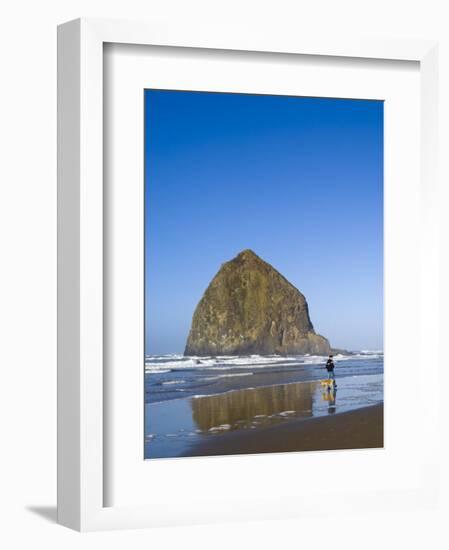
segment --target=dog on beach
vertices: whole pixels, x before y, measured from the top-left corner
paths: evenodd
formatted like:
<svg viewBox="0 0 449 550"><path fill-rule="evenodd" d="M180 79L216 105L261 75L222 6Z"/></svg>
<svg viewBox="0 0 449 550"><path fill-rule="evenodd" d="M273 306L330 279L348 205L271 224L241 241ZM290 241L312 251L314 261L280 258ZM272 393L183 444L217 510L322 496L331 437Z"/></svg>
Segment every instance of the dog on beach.
<svg viewBox="0 0 449 550"><path fill-rule="evenodd" d="M334 379L328 379L324 380L321 380L321 386L335 386L336 384Z"/></svg>

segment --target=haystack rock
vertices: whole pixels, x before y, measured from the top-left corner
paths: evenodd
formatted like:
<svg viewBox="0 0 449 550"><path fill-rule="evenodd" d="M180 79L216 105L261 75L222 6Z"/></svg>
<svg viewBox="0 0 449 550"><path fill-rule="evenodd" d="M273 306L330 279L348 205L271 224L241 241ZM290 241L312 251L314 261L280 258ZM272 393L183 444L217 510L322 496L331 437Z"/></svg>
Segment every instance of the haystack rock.
<svg viewBox="0 0 449 550"><path fill-rule="evenodd" d="M195 310L184 354L202 356L259 354L263 355L278 354L284 355L297 354L311 354L324 355L330 353L330 346L327 339L315 333L309 314L306 299L291 283L270 265L250 250L244 250L233 259L223 264L209 285Z"/></svg>

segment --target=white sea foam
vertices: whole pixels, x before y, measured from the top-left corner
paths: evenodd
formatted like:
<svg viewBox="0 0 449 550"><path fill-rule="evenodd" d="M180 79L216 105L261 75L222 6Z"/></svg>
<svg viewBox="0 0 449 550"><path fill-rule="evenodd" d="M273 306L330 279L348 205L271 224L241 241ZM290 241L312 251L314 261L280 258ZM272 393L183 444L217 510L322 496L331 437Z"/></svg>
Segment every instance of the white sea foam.
<svg viewBox="0 0 449 550"><path fill-rule="evenodd" d="M323 356L314 355L284 356L275 355L267 356L256 355L246 356L231 356L201 357L195 356L185 357L179 354L174 354L163 356L146 356L145 369L147 373L151 374L169 372L173 370L192 369L200 369L225 371L227 370L243 368L260 369L272 367L294 365L303 366L314 365L321 365L325 363L327 358ZM347 355L341 354L334 355L334 360L337 364L345 361L383 359L383 352L370 351L366 350Z"/></svg>
<svg viewBox="0 0 449 550"><path fill-rule="evenodd" d="M363 360L378 359L383 358L383 354L382 352L378 353L370 352L362 352L358 353L355 353L351 355L346 355L338 354L334 356L334 360L340 361L357 360Z"/></svg>
<svg viewBox="0 0 449 550"><path fill-rule="evenodd" d="M160 368L154 367L149 367L145 366L145 373L148 374L158 374L171 372L171 369Z"/></svg>
<svg viewBox="0 0 449 550"><path fill-rule="evenodd" d="M224 378L233 377L249 376L253 375L252 371L247 373L237 373L225 374L200 378L199 381L209 381L216 380Z"/></svg>
<svg viewBox="0 0 449 550"><path fill-rule="evenodd" d="M298 361L299 357L265 356L256 355L248 356L228 356L204 357L190 356L192 357L176 356L147 356L145 363L147 368L158 369L168 368L172 369L213 368L229 368L233 366L242 367L259 365L263 366L277 364L293 363Z"/></svg>
<svg viewBox="0 0 449 550"><path fill-rule="evenodd" d="M297 357L270 356L252 355L248 357L229 357L223 358L219 357L217 358L220 363L225 363L230 365L241 366L245 366L252 365L250 366L261 365L265 366L268 365L282 364L299 361Z"/></svg>
<svg viewBox="0 0 449 550"><path fill-rule="evenodd" d="M181 369L198 367L203 368L207 366L216 364L216 360L208 359L210 360L195 358L183 359L171 358L168 360L163 361L146 358L145 366L154 369L162 369L166 368L175 369Z"/></svg>
<svg viewBox="0 0 449 550"><path fill-rule="evenodd" d="M221 424L223 425L215 426L213 427L208 430L209 432L213 432L229 430L231 427L231 425L229 424Z"/></svg>

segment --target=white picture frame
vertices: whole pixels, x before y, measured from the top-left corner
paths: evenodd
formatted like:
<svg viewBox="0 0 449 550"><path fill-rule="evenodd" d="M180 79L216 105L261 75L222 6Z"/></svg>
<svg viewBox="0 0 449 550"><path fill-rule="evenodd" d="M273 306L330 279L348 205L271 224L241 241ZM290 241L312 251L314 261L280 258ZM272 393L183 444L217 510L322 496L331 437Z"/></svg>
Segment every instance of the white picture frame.
<svg viewBox="0 0 449 550"><path fill-rule="evenodd" d="M438 318L438 179L436 157L438 145L437 77L438 59L436 42L417 40L365 40L355 37L337 38L287 37L277 34L272 37L258 36L256 32L236 33L232 38L216 29L204 28L202 33L178 26L165 29L150 23L81 19L61 25L58 30L58 522L78 530L144 527L163 525L267 518L285 515L307 515L323 509L319 497L302 502L298 491L290 496L296 505L268 511L269 498L258 507L250 500L236 498L226 515L207 506L207 500L192 510L170 510L162 505L159 510L145 505L105 506L104 416L106 412L104 374L104 310L103 127L103 72L104 44L128 44L259 53L325 56L348 58L414 61L419 63L421 90L420 136L421 148L421 197L426 251L425 262L421 259L420 272L423 283L429 290L421 307L421 344L433 350L431 360L438 364L438 329L428 320ZM358 494L350 494L339 511L363 507L395 506L400 502L412 507L436 498L438 479L430 475L399 491ZM426 460L437 463L436 433L432 433ZM430 417L437 417L437 404L433 403L428 412Z"/></svg>

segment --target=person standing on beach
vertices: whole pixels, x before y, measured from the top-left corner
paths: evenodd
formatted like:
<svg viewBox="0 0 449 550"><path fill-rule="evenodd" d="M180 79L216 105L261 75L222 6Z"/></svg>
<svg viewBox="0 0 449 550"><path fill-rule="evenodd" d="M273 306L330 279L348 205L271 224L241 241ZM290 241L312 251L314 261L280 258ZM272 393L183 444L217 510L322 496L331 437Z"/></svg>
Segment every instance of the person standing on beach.
<svg viewBox="0 0 449 550"><path fill-rule="evenodd" d="M329 357L326 364L326 368L328 372L328 375L329 379L335 379L334 371L335 365L333 361L333 355L329 355Z"/></svg>

